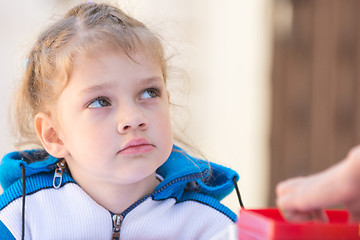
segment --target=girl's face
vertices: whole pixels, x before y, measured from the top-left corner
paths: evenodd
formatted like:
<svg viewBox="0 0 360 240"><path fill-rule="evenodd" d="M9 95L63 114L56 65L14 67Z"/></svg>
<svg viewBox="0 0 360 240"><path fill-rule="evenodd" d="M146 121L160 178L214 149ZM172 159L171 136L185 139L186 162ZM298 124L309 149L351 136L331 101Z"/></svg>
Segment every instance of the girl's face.
<svg viewBox="0 0 360 240"><path fill-rule="evenodd" d="M145 180L153 175L156 169L163 164L171 153L173 139L170 120L169 107L169 99L160 65L150 57L140 52L132 55L132 59L122 52L107 50L95 56L83 55L76 58L74 64L74 68L68 84L60 96L58 102L58 121L59 129L58 134L68 153L65 158L75 180L85 182L97 182L119 184L130 184Z"/></svg>

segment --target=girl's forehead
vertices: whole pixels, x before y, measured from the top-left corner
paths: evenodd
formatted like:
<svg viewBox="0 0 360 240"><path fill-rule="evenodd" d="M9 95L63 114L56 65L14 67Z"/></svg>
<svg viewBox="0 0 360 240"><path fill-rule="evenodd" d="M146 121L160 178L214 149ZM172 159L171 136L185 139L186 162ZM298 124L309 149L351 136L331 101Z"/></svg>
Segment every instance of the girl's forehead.
<svg viewBox="0 0 360 240"><path fill-rule="evenodd" d="M88 61L94 60L95 61L101 57L108 55L116 55L122 58L126 57L135 63L138 63L138 59L140 58L147 61L154 63L152 64L157 64L162 65L160 58L150 50L139 46L135 49L130 50L128 51L118 47L102 45L100 46L94 46L90 48L84 49L84 51L77 53L74 57L72 62L74 67L80 62L85 60Z"/></svg>
<svg viewBox="0 0 360 240"><path fill-rule="evenodd" d="M155 57L148 54L144 51L138 51L129 55L123 51L106 48L98 51L89 52L77 55L73 62L72 71L69 80L70 83L75 78L85 78L89 81L98 79L99 80L107 76L132 76L135 78L149 78L154 77L161 78L165 83L163 70L160 62Z"/></svg>
<svg viewBox="0 0 360 240"><path fill-rule="evenodd" d="M69 67L67 71L67 79L64 83L64 87L68 86L72 79L75 72L79 73L79 71L86 71L91 67L86 65L92 65L101 64L101 57L108 55L117 56L125 58L135 64L147 63L145 64L157 69L157 75L163 79L164 83L166 83L166 65L162 58L153 51L140 46L135 49L127 51L123 49L118 45L111 43L106 44L89 44L77 49L77 51L73 51Z"/></svg>

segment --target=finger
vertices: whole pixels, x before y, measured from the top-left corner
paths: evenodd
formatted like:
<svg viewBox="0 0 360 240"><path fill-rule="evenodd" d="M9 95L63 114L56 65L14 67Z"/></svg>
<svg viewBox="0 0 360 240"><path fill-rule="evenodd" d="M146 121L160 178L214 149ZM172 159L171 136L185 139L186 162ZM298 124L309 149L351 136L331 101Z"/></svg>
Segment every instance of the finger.
<svg viewBox="0 0 360 240"><path fill-rule="evenodd" d="M323 223L329 222L328 217L324 210L315 210L304 212L306 211L290 210L282 210L281 212L283 216L287 221L292 222L325 222Z"/></svg>
<svg viewBox="0 0 360 240"><path fill-rule="evenodd" d="M277 195L281 195L286 193L290 191L294 191L294 189L297 189L298 185L303 182L304 177L297 177L289 179L288 179L284 181L278 183L276 187L276 191Z"/></svg>

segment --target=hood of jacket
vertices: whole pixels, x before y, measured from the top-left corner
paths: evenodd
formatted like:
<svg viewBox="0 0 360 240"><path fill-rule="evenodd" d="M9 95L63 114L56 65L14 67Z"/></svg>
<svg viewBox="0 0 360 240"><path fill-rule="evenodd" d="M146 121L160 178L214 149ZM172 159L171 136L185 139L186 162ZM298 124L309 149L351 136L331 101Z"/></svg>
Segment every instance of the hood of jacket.
<svg viewBox="0 0 360 240"><path fill-rule="evenodd" d="M239 177L237 173L229 168L190 156L182 149L174 145L172 153L164 164L157 169L157 173L165 179L156 187L154 197L156 199L164 199L170 197L178 197L173 194L181 195L184 190L200 192L211 196L220 201L234 189L234 185L233 181L234 177L238 181ZM0 164L0 183L4 191L15 182L22 178L22 173L21 164L25 167L26 177L43 172L49 172L54 170L60 160L50 155L43 150L28 150L30 151L12 152L5 155Z"/></svg>

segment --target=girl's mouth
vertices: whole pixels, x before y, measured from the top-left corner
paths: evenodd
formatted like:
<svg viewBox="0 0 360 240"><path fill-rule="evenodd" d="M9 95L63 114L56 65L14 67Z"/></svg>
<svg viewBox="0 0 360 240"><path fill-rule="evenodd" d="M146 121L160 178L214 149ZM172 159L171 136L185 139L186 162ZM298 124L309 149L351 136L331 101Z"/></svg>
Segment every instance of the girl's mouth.
<svg viewBox="0 0 360 240"><path fill-rule="evenodd" d="M150 144L145 138L137 138L139 139L134 139L128 142L119 152L120 154L129 155L144 154L149 152L153 150L154 149L154 145Z"/></svg>

